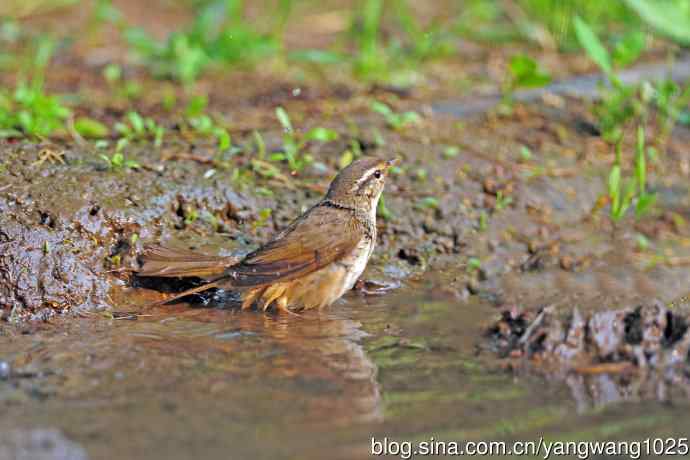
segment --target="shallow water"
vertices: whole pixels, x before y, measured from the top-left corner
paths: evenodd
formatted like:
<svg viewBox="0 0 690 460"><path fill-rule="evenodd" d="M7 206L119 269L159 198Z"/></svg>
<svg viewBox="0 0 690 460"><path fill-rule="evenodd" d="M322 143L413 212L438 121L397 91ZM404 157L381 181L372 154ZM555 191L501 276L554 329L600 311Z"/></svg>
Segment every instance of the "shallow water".
<svg viewBox="0 0 690 460"><path fill-rule="evenodd" d="M134 320L114 320L97 317L45 325L24 331L6 326L0 338L0 359L10 363L12 376L0 382L0 432L19 433L34 429L55 429L85 449L91 459L126 458L178 459L195 458L244 459L255 458L278 459L369 458L371 437L405 440L536 440L541 434L552 440L641 439L651 436L686 436L690 415L688 400L665 395L666 402L639 401L613 378L602 374L587 380L574 375L565 380L546 381L538 377L516 375L501 368L494 354L479 349L481 327L497 314L495 308L475 298L460 300L440 288L445 281L428 275L384 296L369 297L353 294L331 309L304 313L301 317L269 315L225 309L191 308L183 304L158 309Z"/></svg>

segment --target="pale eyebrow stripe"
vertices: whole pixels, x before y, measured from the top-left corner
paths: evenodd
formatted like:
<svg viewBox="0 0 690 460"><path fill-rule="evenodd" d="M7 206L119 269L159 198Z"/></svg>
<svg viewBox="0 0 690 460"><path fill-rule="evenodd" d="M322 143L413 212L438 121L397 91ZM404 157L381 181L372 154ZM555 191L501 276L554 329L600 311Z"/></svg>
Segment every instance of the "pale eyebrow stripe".
<svg viewBox="0 0 690 460"><path fill-rule="evenodd" d="M376 171L380 169L380 168L381 167L377 166L376 167L370 168L361 178L357 180L352 190L355 190L361 187L362 184L367 182Z"/></svg>

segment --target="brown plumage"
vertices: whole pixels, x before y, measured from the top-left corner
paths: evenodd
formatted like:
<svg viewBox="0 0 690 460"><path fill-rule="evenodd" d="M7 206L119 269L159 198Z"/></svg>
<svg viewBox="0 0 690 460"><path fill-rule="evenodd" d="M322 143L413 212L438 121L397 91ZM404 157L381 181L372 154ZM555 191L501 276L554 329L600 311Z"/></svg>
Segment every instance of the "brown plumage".
<svg viewBox="0 0 690 460"><path fill-rule="evenodd" d="M237 258L206 255L187 250L166 248L158 245L147 245L143 259L143 266L137 271L139 276L150 277L197 277L205 279L214 278L223 273L226 269L241 259Z"/></svg>
<svg viewBox="0 0 690 460"><path fill-rule="evenodd" d="M369 158L356 161L339 173L325 197L262 247L242 259L202 255L194 252L173 250L157 246L149 246L142 257L143 265L138 271L138 276L177 277L201 277L209 283L165 299L164 303L215 287L239 290L243 293L243 308L249 308L257 301L265 311L272 305L282 311L301 308L312 308L330 305L350 289L365 267L374 246L376 237L375 213L387 170L394 162Z"/></svg>

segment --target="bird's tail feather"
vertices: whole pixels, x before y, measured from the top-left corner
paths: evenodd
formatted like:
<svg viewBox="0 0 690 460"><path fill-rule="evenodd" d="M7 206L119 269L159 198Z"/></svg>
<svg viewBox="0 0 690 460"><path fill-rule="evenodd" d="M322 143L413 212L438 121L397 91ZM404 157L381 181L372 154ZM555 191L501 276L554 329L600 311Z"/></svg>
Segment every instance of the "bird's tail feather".
<svg viewBox="0 0 690 460"><path fill-rule="evenodd" d="M213 279L223 274L226 269L238 262L239 258L205 255L186 250L168 248L157 245L148 245L141 258L142 267L136 271L138 276L147 277L196 277L204 279Z"/></svg>
<svg viewBox="0 0 690 460"><path fill-rule="evenodd" d="M149 304L147 308L163 305L187 296L205 291L214 288L219 287L219 282L210 282L197 287L193 288L183 291L165 299Z"/></svg>

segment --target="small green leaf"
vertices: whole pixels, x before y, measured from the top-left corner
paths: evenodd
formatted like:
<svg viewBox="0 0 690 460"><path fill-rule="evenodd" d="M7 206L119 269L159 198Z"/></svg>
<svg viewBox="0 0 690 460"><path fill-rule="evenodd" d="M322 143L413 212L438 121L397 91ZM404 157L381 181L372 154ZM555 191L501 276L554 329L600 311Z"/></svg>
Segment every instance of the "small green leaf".
<svg viewBox="0 0 690 460"><path fill-rule="evenodd" d="M433 197L425 197L418 202L418 206L419 208L428 209L434 209L438 208L439 204L439 202L437 198Z"/></svg>
<svg viewBox="0 0 690 460"><path fill-rule="evenodd" d="M196 95L191 98L185 110L186 117L196 117L202 114L205 110L208 104L208 99L206 95Z"/></svg>
<svg viewBox="0 0 690 460"><path fill-rule="evenodd" d="M644 50L646 43L646 38L644 32L637 30L632 30L625 34L622 39L617 42L613 49L612 56L613 63L618 67L624 67L636 61Z"/></svg>
<svg viewBox="0 0 690 460"><path fill-rule="evenodd" d="M620 190L621 170L619 165L614 165L611 170L609 175L608 182L608 188L609 196L613 198L614 196L618 195Z"/></svg>
<svg viewBox="0 0 690 460"><path fill-rule="evenodd" d="M388 209L385 203L384 197L382 195L377 206L377 215L384 219L385 220L390 220L393 216L392 212Z"/></svg>
<svg viewBox="0 0 690 460"><path fill-rule="evenodd" d="M481 265L481 261L479 258L475 257L470 257L467 261L467 270L468 272L472 272L480 269Z"/></svg>
<svg viewBox="0 0 690 460"><path fill-rule="evenodd" d="M517 55L512 57L509 66L509 70L512 76L512 87L536 88L547 85L551 80L551 76L546 72L540 69L536 61L529 57L524 55Z"/></svg>
<svg viewBox="0 0 690 460"><path fill-rule="evenodd" d="M584 48L588 55L605 73L610 74L612 71L612 67L610 55L602 43L594 32L586 22L584 22L580 16L575 16L574 21L574 25L576 36L580 45Z"/></svg>
<svg viewBox="0 0 690 460"><path fill-rule="evenodd" d="M222 129L218 132L217 136L218 140L218 146L219 150L223 151L228 150L231 146L231 138L229 134L226 129Z"/></svg>
<svg viewBox="0 0 690 460"><path fill-rule="evenodd" d="M486 211L482 210L480 214L479 221L479 231L482 232L486 231L488 228L488 215Z"/></svg>
<svg viewBox="0 0 690 460"><path fill-rule="evenodd" d="M524 162L530 161L532 157L532 153L531 151L528 147L523 145L520 149L520 160Z"/></svg>
<svg viewBox="0 0 690 460"><path fill-rule="evenodd" d="M82 137L90 139L97 139L107 137L109 134L109 130L107 126L96 120L86 117L78 117L74 123L74 128Z"/></svg>
<svg viewBox="0 0 690 460"><path fill-rule="evenodd" d="M123 166L130 169L140 169L141 167L140 163L136 162L138 161L130 160L125 160Z"/></svg>
<svg viewBox="0 0 690 460"><path fill-rule="evenodd" d="M113 154L110 160L111 164L115 167L120 167L124 166L124 156L123 154L118 152L118 153Z"/></svg>
<svg viewBox="0 0 690 460"><path fill-rule="evenodd" d="M678 42L686 45L690 44L690 11L687 7L687 2L683 1L655 0L625 0L628 6L639 14L642 19L663 34L670 37Z"/></svg>
<svg viewBox="0 0 690 460"><path fill-rule="evenodd" d="M420 115L416 112L412 111L407 111L402 114L400 120L400 125L405 126L411 124L419 124L422 119Z"/></svg>
<svg viewBox="0 0 690 460"><path fill-rule="evenodd" d="M278 119L280 123L284 130L289 133L293 132L293 128L289 117L287 113L283 107L277 107L275 112Z"/></svg>
<svg viewBox="0 0 690 460"><path fill-rule="evenodd" d="M637 140L636 159L635 164L636 174L640 192L644 194L646 187L646 167L645 144L645 132L643 127L639 125L637 132Z"/></svg>
<svg viewBox="0 0 690 460"><path fill-rule="evenodd" d="M639 249L643 251L648 249L650 245L650 241L649 240L645 235L637 233L636 237L637 245Z"/></svg>
<svg viewBox="0 0 690 460"><path fill-rule="evenodd" d="M443 151L443 157L447 159L454 158L458 156L460 152L460 151L459 147L455 146L447 146Z"/></svg>
<svg viewBox="0 0 690 460"><path fill-rule="evenodd" d="M654 193L644 193L639 196L635 210L635 214L638 219L640 217L649 211L652 206L656 203L657 195Z"/></svg>
<svg viewBox="0 0 690 460"><path fill-rule="evenodd" d="M391 108L385 104L377 101L373 101L370 106L371 109L376 112L385 116L387 116L393 114L393 112Z"/></svg>
<svg viewBox="0 0 690 460"><path fill-rule="evenodd" d="M321 127L315 127L306 133L305 138L304 136L305 141L309 141L330 142L338 139L339 135L336 131L327 128Z"/></svg>
<svg viewBox="0 0 690 460"><path fill-rule="evenodd" d="M140 134L145 131L145 123L143 117L139 113L131 111L127 113L127 118L131 125L135 133Z"/></svg>
<svg viewBox="0 0 690 460"><path fill-rule="evenodd" d="M129 141L130 140L125 137L118 139L117 143L116 144L116 152L120 152L129 145Z"/></svg>
<svg viewBox="0 0 690 460"><path fill-rule="evenodd" d="M154 134L154 146L155 148L159 148L162 146L165 129L161 126L156 125L154 129L153 128Z"/></svg>
<svg viewBox="0 0 690 460"><path fill-rule="evenodd" d="M262 136L259 132L255 130L253 133L254 140L257 148L257 154L258 158L262 160L265 158L266 150L265 142Z"/></svg>
<svg viewBox="0 0 690 460"><path fill-rule="evenodd" d="M119 65L110 63L103 70L103 75L106 80L109 84L113 84L121 79L122 75L122 69Z"/></svg>

